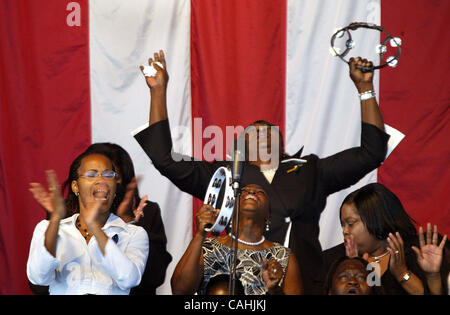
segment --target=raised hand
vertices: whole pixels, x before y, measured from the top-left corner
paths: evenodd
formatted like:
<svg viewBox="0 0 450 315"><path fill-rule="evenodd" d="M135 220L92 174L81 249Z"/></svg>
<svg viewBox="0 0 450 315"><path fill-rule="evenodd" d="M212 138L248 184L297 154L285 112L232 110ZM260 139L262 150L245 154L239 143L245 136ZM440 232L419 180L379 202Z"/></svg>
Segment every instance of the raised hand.
<svg viewBox="0 0 450 315"><path fill-rule="evenodd" d="M143 210L146 205L148 199L148 195L144 195L144 196L141 200L137 208L133 210L134 218L134 219L137 223L139 221L141 217L144 217L144 212Z"/></svg>
<svg viewBox="0 0 450 315"><path fill-rule="evenodd" d="M167 71L167 69L164 52L160 49L159 53L154 53L154 58L149 58L148 62L149 66L153 66L157 71L154 76L145 76L147 84L151 90L163 89L164 90L166 89L169 78ZM156 62L162 63L163 67L160 67ZM145 67L140 66L141 71L143 71Z"/></svg>
<svg viewBox="0 0 450 315"><path fill-rule="evenodd" d="M371 61L366 60L359 57L355 58L351 57L349 61L350 76L356 87L360 93L368 91L373 89L373 72L364 72L357 68L357 66L367 67L371 67L373 65Z"/></svg>
<svg viewBox="0 0 450 315"><path fill-rule="evenodd" d="M358 257L358 250L357 245L355 239L353 235L351 235L347 238L346 238L344 243L346 251L346 256L350 258Z"/></svg>
<svg viewBox="0 0 450 315"><path fill-rule="evenodd" d="M92 229L93 225L98 226L98 220L101 206L102 206L103 202L104 201L99 199L94 201L89 203L86 207L84 211L80 212L80 216L82 216L84 220L84 221L90 230L92 231Z"/></svg>
<svg viewBox="0 0 450 315"><path fill-rule="evenodd" d="M53 209L51 197L50 193L39 183L30 183L31 188L30 186L29 190L32 194L34 198L44 209L46 211L49 213L53 213Z"/></svg>
<svg viewBox="0 0 450 315"><path fill-rule="evenodd" d="M126 222L134 221L138 222L141 216L143 216L143 208L145 207L148 196L144 196L141 200L138 206L135 209L136 203L134 195L137 188L140 177L134 177L127 186L126 189L125 195L116 212L116 214L120 217Z"/></svg>
<svg viewBox="0 0 450 315"><path fill-rule="evenodd" d="M387 240L389 245L387 249L390 253L389 269L396 279L400 280L403 275L408 271L406 264L404 249L404 243L399 233L397 231L395 234L389 233Z"/></svg>
<svg viewBox="0 0 450 315"><path fill-rule="evenodd" d="M52 216L62 220L66 215L66 210L60 188L57 178L56 173L52 170L46 171L47 182L49 187L48 191L39 183L30 183L31 188L28 189L33 195L34 199Z"/></svg>
<svg viewBox="0 0 450 315"><path fill-rule="evenodd" d="M48 226L45 233L44 245L49 253L56 258L56 247L60 221L66 217L66 210L63 198L60 189L56 174L53 170L48 170L46 173L47 181L49 188L49 192L39 183L31 183L31 188L29 189L32 193L34 197L50 214L50 218Z"/></svg>
<svg viewBox="0 0 450 315"><path fill-rule="evenodd" d="M283 269L281 265L278 261L273 258L268 261L264 257L263 261L262 270L262 277L268 289L274 288L274 287L278 285L281 280L283 276Z"/></svg>
<svg viewBox="0 0 450 315"><path fill-rule="evenodd" d="M443 254L443 250L445 243L447 239L447 235L444 236L439 245L438 244L438 230L435 224L433 233L431 223L427 223L427 229L426 237L425 239L423 229L421 226L419 229L419 239L420 249L413 245L412 248L416 254L418 263L422 270L426 273L430 274L439 272L442 262Z"/></svg>

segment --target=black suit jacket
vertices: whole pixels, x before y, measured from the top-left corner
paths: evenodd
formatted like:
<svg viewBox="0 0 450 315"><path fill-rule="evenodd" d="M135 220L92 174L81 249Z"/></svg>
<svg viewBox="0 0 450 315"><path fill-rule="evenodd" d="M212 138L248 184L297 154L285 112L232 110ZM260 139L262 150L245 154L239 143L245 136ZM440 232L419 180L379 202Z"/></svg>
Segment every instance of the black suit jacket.
<svg viewBox="0 0 450 315"><path fill-rule="evenodd" d="M271 221L270 231L265 234L267 239L283 244L288 226L284 218L290 218L292 225L289 245L299 262L303 280L304 293L317 293L313 282L318 271L316 267L321 265L321 247L318 239L319 233L319 218L326 204L326 199L328 195L353 185L369 172L377 168L382 162L386 154L388 135L373 125L362 123L361 146L345 150L329 157L322 159L312 154L301 158L308 161L293 172L286 172L294 167L297 163L292 162L280 164L273 179L272 184L268 182L257 166L245 163L241 186L249 184L257 184L263 187L269 194L271 209ZM230 161L215 161L211 163L204 161L195 160L188 156L183 156L172 151L172 142L168 120L163 120L152 125L134 136L161 174L169 179L181 190L203 200L210 180L217 168L230 165Z"/></svg>

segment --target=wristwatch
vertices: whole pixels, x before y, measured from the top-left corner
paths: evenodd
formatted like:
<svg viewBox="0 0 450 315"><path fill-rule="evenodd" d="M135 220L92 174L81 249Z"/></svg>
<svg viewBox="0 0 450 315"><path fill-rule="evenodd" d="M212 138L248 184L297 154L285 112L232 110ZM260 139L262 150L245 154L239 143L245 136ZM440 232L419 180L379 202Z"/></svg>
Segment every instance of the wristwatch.
<svg viewBox="0 0 450 315"><path fill-rule="evenodd" d="M364 92L359 94L359 95L361 101L367 100L373 97L375 97L376 93L374 91L370 90Z"/></svg>
<svg viewBox="0 0 450 315"><path fill-rule="evenodd" d="M410 279L411 275L411 271L408 270L402 277L400 280L400 284L401 283L407 282Z"/></svg>

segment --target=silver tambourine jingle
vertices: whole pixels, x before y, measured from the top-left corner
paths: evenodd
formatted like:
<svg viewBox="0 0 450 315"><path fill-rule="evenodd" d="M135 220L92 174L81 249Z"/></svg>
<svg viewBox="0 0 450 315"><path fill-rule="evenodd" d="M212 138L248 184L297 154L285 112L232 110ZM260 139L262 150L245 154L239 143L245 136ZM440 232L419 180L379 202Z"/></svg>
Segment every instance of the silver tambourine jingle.
<svg viewBox="0 0 450 315"><path fill-rule="evenodd" d="M361 28L375 30L388 36L379 44L375 45L375 51L379 56L380 64L372 67L363 67L357 66L357 68L364 72L371 72L377 69L380 69L386 66L396 67L401 53L401 47L402 42L399 37L394 37L380 26L374 24L361 22L353 22L346 27L339 29L332 35L331 40L330 54L339 57L343 62L350 63L345 58L348 53L357 45L351 35L351 32ZM343 38L345 34L347 37L343 49L335 46L335 40L338 38ZM387 51L388 44L397 51L395 54L384 59L384 55Z"/></svg>
<svg viewBox="0 0 450 315"><path fill-rule="evenodd" d="M230 221L232 217L235 202L234 193L231 184L231 172L228 168L224 167L219 167L216 171L210 180L206 194L205 193L204 203L208 204L217 209L216 205L217 203L219 194L221 190L222 186L224 186L225 190L223 199L219 214L215 222L211 228L205 228L205 232L210 232L213 234L220 234L226 227Z"/></svg>

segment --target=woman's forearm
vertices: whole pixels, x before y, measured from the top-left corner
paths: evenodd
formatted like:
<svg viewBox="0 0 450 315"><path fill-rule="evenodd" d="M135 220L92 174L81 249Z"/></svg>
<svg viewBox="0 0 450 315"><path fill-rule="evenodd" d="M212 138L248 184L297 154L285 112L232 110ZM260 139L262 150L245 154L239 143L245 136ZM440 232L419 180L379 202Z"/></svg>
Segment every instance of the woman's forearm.
<svg viewBox="0 0 450 315"><path fill-rule="evenodd" d="M431 294L434 295L442 295L443 293L443 289L441 275L438 271L438 273L434 273L432 274L426 275L427 284Z"/></svg>
<svg viewBox="0 0 450 315"><path fill-rule="evenodd" d="M172 290L173 294L194 294L198 290L203 274L202 244L205 237L198 233L197 233L190 243L185 253L179 262L173 274L171 281Z"/></svg>
<svg viewBox="0 0 450 315"><path fill-rule="evenodd" d="M44 244L48 252L54 257L56 257L57 238L58 236L59 226L60 222L60 218L53 215L50 219L49 224L45 232L45 239Z"/></svg>
<svg viewBox="0 0 450 315"><path fill-rule="evenodd" d="M424 293L424 287L422 281L413 273L411 273L410 278L409 280L405 282L401 282L402 288L406 291L411 295L423 295Z"/></svg>

